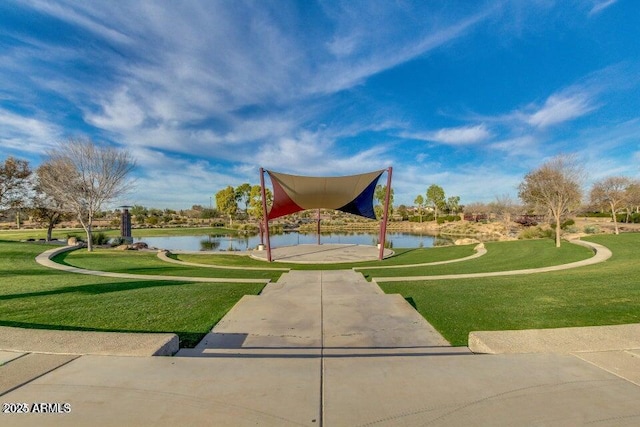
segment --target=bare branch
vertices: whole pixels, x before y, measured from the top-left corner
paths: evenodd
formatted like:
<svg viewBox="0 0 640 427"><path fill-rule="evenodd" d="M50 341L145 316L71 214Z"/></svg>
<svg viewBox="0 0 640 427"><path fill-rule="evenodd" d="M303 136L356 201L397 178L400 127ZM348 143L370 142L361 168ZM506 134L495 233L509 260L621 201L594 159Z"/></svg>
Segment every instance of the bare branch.
<svg viewBox="0 0 640 427"><path fill-rule="evenodd" d="M40 181L39 185L43 192L61 203L75 214L87 233L88 247L92 251L91 230L94 216L96 212L100 210L102 205L119 197L127 190L127 178L135 166L135 162L128 151L117 150L112 147L100 147L88 139L70 139L57 148L48 152L48 158L42 166L39 175Z"/></svg>

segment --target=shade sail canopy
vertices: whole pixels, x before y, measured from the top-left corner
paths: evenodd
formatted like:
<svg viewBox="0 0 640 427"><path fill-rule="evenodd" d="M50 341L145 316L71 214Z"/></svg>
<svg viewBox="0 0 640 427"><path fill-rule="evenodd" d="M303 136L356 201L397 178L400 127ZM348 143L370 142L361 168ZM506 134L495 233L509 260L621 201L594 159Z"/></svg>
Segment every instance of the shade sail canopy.
<svg viewBox="0 0 640 427"><path fill-rule="evenodd" d="M372 219L376 218L373 206L373 198L376 185L379 178L385 170L381 170L357 175L334 177L313 177L284 174L267 170L273 185L273 203L268 214L268 219L272 219L304 210L319 208L334 209Z"/></svg>

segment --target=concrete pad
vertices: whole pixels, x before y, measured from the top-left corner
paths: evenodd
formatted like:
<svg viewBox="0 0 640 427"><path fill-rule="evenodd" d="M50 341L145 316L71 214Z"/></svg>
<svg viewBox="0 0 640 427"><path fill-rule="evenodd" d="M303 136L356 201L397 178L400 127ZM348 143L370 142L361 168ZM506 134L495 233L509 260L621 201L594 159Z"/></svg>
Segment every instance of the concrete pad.
<svg viewBox="0 0 640 427"><path fill-rule="evenodd" d="M640 386L640 350L636 351L617 351L595 352L577 353L574 355L581 359L593 364L598 367Z"/></svg>
<svg viewBox="0 0 640 427"><path fill-rule="evenodd" d="M22 357L15 358L9 362L0 366L0 395L7 393L59 367L68 363L78 357L73 355L31 354L27 354ZM3 402L10 402L9 400L3 399ZM22 401L12 401L15 402L24 402Z"/></svg>
<svg viewBox="0 0 640 427"><path fill-rule="evenodd" d="M381 288L375 283L367 281L361 273L349 270L337 270L335 271L322 271L319 280L321 281L323 297L339 296L350 295L355 299L363 295L385 295Z"/></svg>
<svg viewBox="0 0 640 427"><path fill-rule="evenodd" d="M233 308L214 328L211 333L206 336L198 347L215 345L216 334L247 334L241 347L321 347L320 300L314 297L289 298L270 298L258 296L244 296Z"/></svg>
<svg viewBox="0 0 640 427"><path fill-rule="evenodd" d="M182 425L197 426L309 426L320 425L320 359L246 358L221 358L209 359L187 358L141 358L85 356L4 396L3 402L63 402L71 404L71 412L66 414L25 414L21 416L0 414L3 426L178 426Z"/></svg>
<svg viewBox="0 0 640 427"><path fill-rule="evenodd" d="M379 248L372 246L349 244L324 244L318 245L302 244L300 245L279 247L271 249L272 261L276 262L307 263L317 264L318 263L346 263L377 260L379 256ZM254 258L267 261L267 250L264 251L253 251L250 256ZM392 256L394 252L389 249L384 249L384 258Z"/></svg>
<svg viewBox="0 0 640 427"><path fill-rule="evenodd" d="M594 351L640 349L640 324L629 324L623 325L545 329L502 331L490 331L470 332L469 337L469 347L473 352L494 354L505 353L527 353L540 352L563 353Z"/></svg>
<svg viewBox="0 0 640 427"><path fill-rule="evenodd" d="M484 356L463 354L451 356L341 357L324 359L324 425L331 426L351 425L401 426L458 426L463 425L510 426L533 425L560 426L594 424L608 426L631 426L640 423L640 388L570 356L556 355L508 355Z"/></svg>
<svg viewBox="0 0 640 427"><path fill-rule="evenodd" d="M22 352L2 351L0 351L0 366L1 366L14 359L24 356L26 353Z"/></svg>
<svg viewBox="0 0 640 427"><path fill-rule="evenodd" d="M379 295L360 295L356 298L350 295L342 296L329 296L323 298L323 325L324 347L348 347L352 348L362 347L373 348L427 346L449 346L448 342L420 316L401 295Z"/></svg>
<svg viewBox="0 0 640 427"><path fill-rule="evenodd" d="M154 355L161 356L171 355L179 350L179 340L177 335L169 333L129 333L107 332L71 331L28 329L8 327L0 327L0 349L16 351L47 353L74 354L92 354L134 356L150 356Z"/></svg>

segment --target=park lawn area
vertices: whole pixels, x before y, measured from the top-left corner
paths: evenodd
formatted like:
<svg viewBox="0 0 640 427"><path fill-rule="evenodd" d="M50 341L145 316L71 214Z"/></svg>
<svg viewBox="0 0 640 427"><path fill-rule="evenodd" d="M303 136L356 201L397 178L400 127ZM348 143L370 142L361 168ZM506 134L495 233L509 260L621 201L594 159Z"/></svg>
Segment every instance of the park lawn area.
<svg viewBox="0 0 640 427"><path fill-rule="evenodd" d="M567 243L562 244L560 248L556 248L553 239L541 239L539 240L524 240L501 242L485 242L487 253L481 257L464 262L430 266L367 270L366 268L356 269L368 277L421 276L489 272L535 268L569 263L589 258L594 255L592 250L578 245Z"/></svg>
<svg viewBox="0 0 640 427"><path fill-rule="evenodd" d="M0 241L0 326L46 329L59 329L128 332L170 332L179 335L182 347L192 347L214 326L243 295L257 295L262 289L264 284L226 283L196 283L175 281L127 280L67 273L40 266L33 260L37 255L53 246L40 244Z"/></svg>
<svg viewBox="0 0 640 427"><path fill-rule="evenodd" d="M467 257L475 253L474 249L475 245L466 245L464 246L449 246L429 248L401 249L394 249L395 255L381 261L377 260L355 263L321 264L309 264L274 262L268 263L245 256L222 254L176 254L170 255L175 259L183 261L214 265L274 268L288 268L296 270L330 270L358 268L370 266L387 266L425 263L455 259Z"/></svg>
<svg viewBox="0 0 640 427"><path fill-rule="evenodd" d="M613 251L613 257L603 263L568 270L520 276L435 281L378 283L386 293L400 293L448 340L454 345L468 345L468 333L475 331L508 330L627 324L640 322L640 233L626 233L628 234L595 236L584 239L606 246Z"/></svg>
<svg viewBox="0 0 640 427"><path fill-rule="evenodd" d="M150 228L132 229L132 235L134 238L155 237L201 235L210 234L215 235L219 234L224 235L235 235L239 232L233 229L217 227L178 227L176 228ZM22 240L33 239L37 240L46 238L46 229L24 229L20 230L0 230L0 240ZM61 229L57 228L53 230L52 238L66 241L69 236L75 236L86 241L86 232L81 228L69 228ZM121 233L119 229L94 229L94 234L102 233L109 237L118 237Z"/></svg>
<svg viewBox="0 0 640 427"><path fill-rule="evenodd" d="M195 277L232 278L269 279L276 282L283 271L271 270L244 270L217 268L206 268L180 265L168 263L159 259L156 252L150 251L126 251L98 248L92 252L82 249L63 253L53 258L55 262L86 269L122 273L149 275L184 276Z"/></svg>

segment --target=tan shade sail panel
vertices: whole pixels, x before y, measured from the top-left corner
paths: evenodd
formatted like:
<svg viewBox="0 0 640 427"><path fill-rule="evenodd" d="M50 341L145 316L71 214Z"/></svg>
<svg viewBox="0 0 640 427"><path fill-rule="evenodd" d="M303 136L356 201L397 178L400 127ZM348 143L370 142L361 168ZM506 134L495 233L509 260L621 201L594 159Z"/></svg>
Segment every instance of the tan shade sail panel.
<svg viewBox="0 0 640 427"><path fill-rule="evenodd" d="M315 177L292 175L268 171L274 188L274 202L268 217L273 218L307 209L323 208L341 210L363 216L375 218L372 207L373 194L378 179L385 170L377 171L355 175L336 177Z"/></svg>

